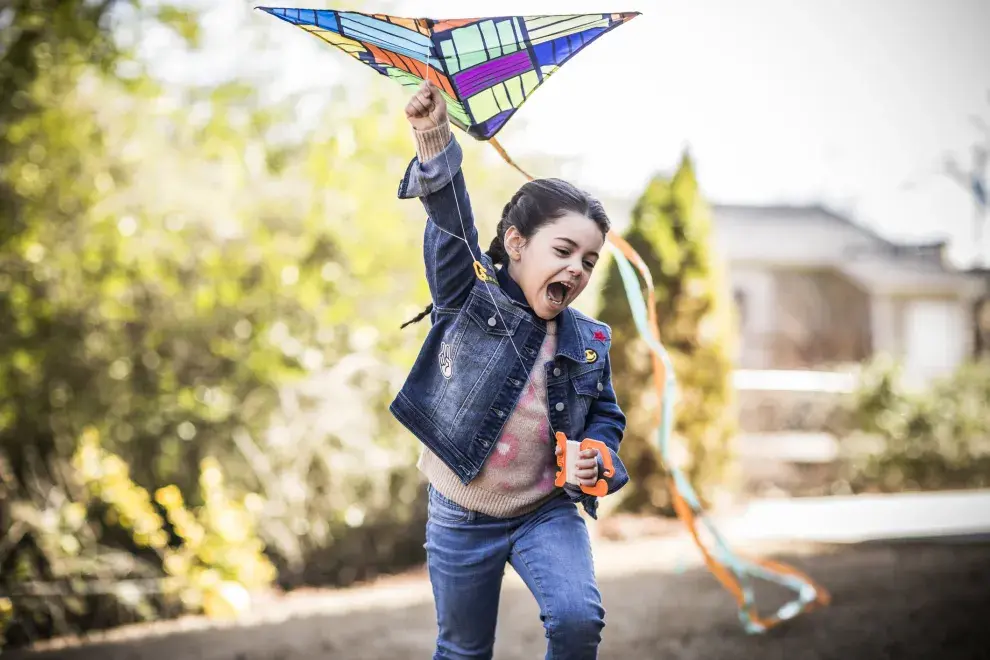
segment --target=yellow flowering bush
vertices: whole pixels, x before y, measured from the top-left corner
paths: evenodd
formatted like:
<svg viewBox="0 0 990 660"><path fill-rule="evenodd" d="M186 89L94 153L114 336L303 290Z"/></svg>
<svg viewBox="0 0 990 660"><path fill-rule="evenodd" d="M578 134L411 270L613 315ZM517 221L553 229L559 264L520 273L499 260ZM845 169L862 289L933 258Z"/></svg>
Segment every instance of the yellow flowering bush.
<svg viewBox="0 0 990 660"><path fill-rule="evenodd" d="M264 553L264 544L257 538L254 520L244 503L232 498L225 492L221 467L215 458L206 458L201 462L199 482L202 505L192 510L188 508L178 487L170 485L157 489L153 500L146 490L131 480L125 462L99 445L99 433L94 429L86 429L72 463L91 494L101 501L118 524L129 532L137 546L153 549L159 554L163 571L168 577L163 581L166 593L180 597L184 610L203 612L210 616L230 616L244 611L250 604L249 592L269 587L276 577L276 571ZM156 510L153 501L165 511L165 520ZM166 518L174 538L170 539Z"/></svg>

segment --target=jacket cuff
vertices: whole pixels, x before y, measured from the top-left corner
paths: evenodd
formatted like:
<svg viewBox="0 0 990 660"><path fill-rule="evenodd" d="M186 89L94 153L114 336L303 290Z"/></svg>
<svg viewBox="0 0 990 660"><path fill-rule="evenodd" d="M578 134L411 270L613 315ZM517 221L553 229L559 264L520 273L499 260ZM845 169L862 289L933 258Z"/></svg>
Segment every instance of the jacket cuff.
<svg viewBox="0 0 990 660"><path fill-rule="evenodd" d="M414 130L414 135L416 143L416 150L418 159L422 162L429 161L441 154L450 141L451 137L450 123L445 121L441 123L435 128L424 131Z"/></svg>
<svg viewBox="0 0 990 660"><path fill-rule="evenodd" d="M398 195L399 199L407 199L426 196L439 191L449 184L460 169L463 157L463 153L459 144L451 131L449 140L445 147L434 158L425 161L417 157L411 161L399 186Z"/></svg>
<svg viewBox="0 0 990 660"><path fill-rule="evenodd" d="M597 513L599 502L597 497L584 492L577 486L568 483L563 486L564 492L572 503L582 505L591 518L597 520Z"/></svg>

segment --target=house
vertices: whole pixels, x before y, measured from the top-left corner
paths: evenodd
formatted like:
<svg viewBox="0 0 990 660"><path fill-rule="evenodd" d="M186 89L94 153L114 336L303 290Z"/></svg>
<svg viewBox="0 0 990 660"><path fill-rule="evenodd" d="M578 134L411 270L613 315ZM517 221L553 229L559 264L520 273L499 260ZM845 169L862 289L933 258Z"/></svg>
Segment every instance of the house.
<svg viewBox="0 0 990 660"><path fill-rule="evenodd" d="M944 259L944 242L916 245L897 244L838 214L820 206L763 206L715 205L713 210L713 236L716 250L723 257L738 312L740 336L738 368L744 370L785 369L831 369L859 363L877 354L888 354L901 361L907 381L919 385L950 372L977 350L977 308L987 289L983 277L951 268Z"/></svg>

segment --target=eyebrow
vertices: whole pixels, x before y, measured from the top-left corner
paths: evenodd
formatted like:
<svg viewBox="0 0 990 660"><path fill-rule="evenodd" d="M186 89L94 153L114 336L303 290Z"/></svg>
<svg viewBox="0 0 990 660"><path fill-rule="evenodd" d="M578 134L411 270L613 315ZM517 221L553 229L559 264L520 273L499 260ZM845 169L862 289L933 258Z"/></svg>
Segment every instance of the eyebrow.
<svg viewBox="0 0 990 660"><path fill-rule="evenodd" d="M556 237L556 239L564 242L568 244L575 249L579 249L580 247L578 243L571 239L567 237L561 236ZM588 254L597 257L601 257L597 251L592 251Z"/></svg>

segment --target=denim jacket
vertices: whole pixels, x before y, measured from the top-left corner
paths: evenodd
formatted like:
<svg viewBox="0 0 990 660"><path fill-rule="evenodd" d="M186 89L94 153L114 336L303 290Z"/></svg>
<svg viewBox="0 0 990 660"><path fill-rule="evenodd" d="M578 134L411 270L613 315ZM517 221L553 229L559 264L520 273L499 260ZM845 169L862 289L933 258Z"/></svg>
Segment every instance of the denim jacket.
<svg viewBox="0 0 990 660"><path fill-rule="evenodd" d="M428 215L424 241L426 275L434 305L431 328L408 377L390 406L391 413L438 457L466 484L477 476L495 445L524 388L532 386L528 377L546 335L546 322L531 312L521 289L502 268L496 269L487 255L482 253L461 166L463 151L453 136L443 152L425 163L413 158L397 191L400 199L420 198ZM617 455L626 419L617 403L611 380L609 352L611 328L568 307L557 316L558 347L553 361L547 364L546 391L537 394L547 403L552 431L561 431L571 440L590 438L602 441L608 447L615 474L606 480L611 494L628 482L628 473ZM597 517L597 498L572 488L565 488L573 501L581 502L590 516ZM601 457L598 475L603 478Z"/></svg>

